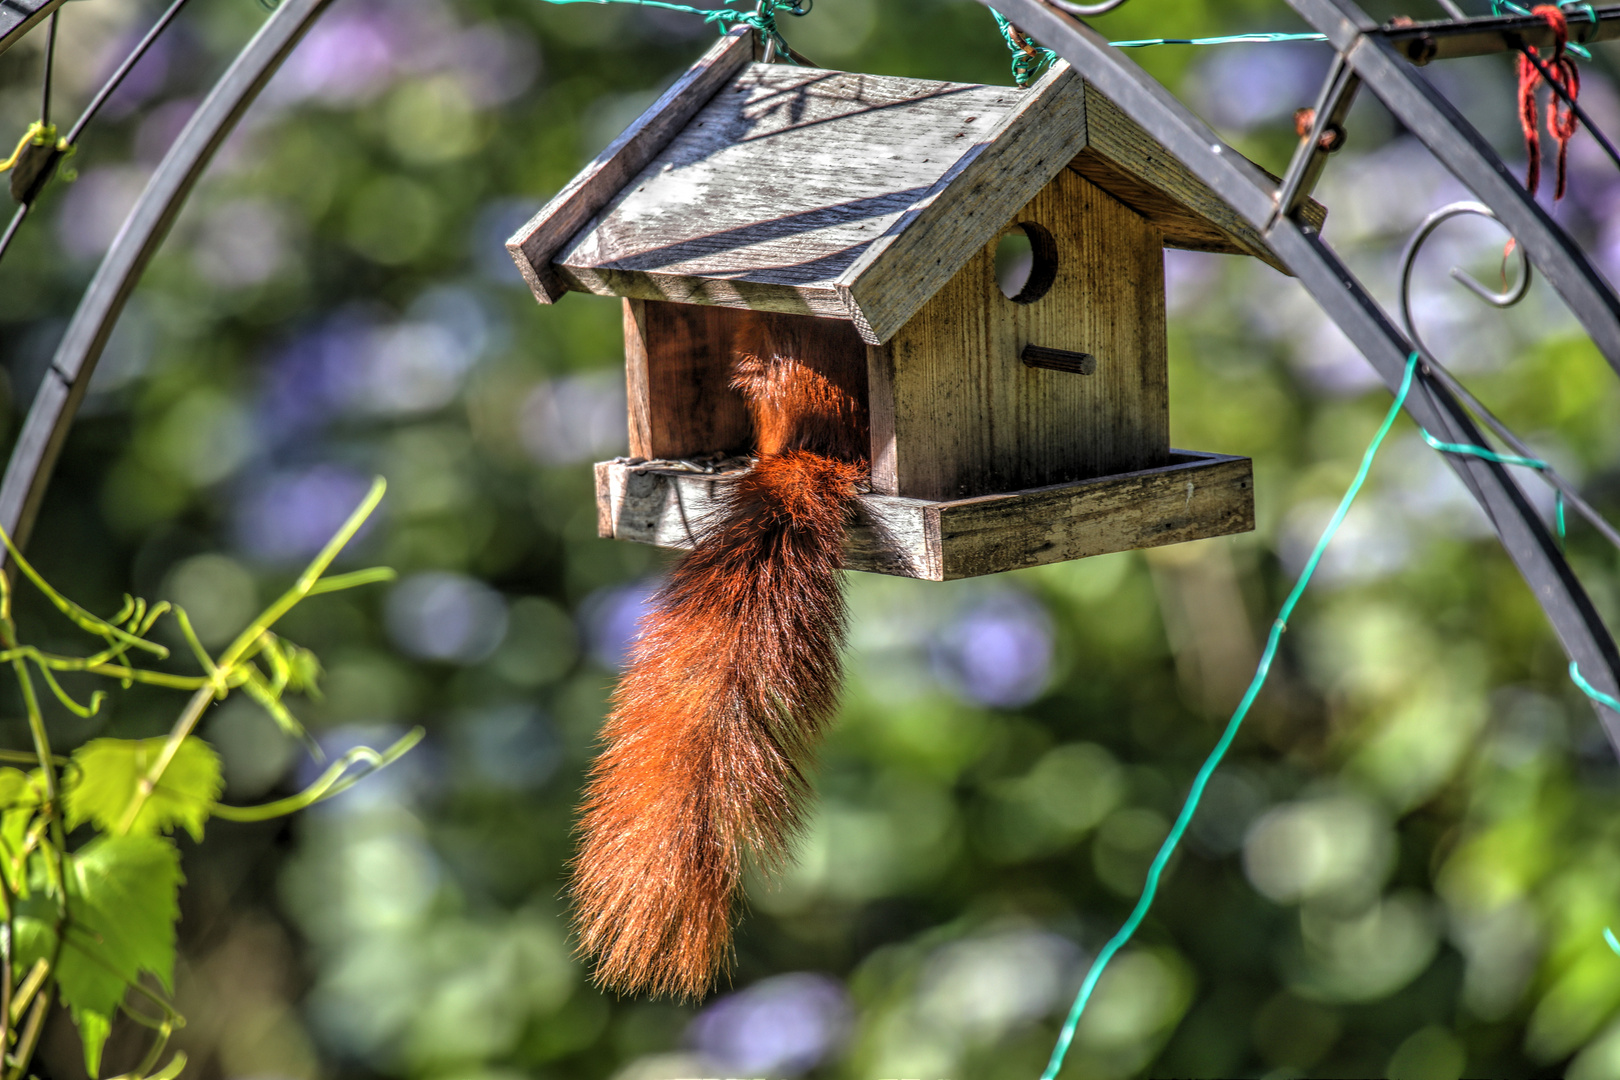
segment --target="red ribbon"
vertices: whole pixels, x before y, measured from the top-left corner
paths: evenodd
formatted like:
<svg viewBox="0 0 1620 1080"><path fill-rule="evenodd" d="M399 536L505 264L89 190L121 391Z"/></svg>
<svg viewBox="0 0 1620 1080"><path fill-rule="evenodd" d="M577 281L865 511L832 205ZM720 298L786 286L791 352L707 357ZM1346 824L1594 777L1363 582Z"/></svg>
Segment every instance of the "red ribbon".
<svg viewBox="0 0 1620 1080"><path fill-rule="evenodd" d="M1528 157L1526 189L1533 197L1538 190L1541 170L1538 113L1535 92L1543 76L1531 57L1540 55L1533 46L1527 46L1518 59L1520 119ZM1575 62L1566 52L1568 29L1566 16L1560 8L1550 5L1540 5L1533 8L1531 13L1543 19L1554 33L1553 57L1546 65L1553 79L1567 94L1570 101L1578 98L1580 81ZM1567 147L1578 126L1578 119L1571 105L1555 93L1549 103L1547 122L1548 130L1558 147L1556 170L1555 202L1565 195Z"/></svg>

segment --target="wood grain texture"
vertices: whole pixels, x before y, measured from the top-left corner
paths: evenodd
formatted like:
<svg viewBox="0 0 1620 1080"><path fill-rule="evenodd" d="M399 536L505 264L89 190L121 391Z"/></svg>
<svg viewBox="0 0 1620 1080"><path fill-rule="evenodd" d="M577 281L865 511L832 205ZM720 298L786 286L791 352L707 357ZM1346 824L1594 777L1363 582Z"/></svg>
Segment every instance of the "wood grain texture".
<svg viewBox="0 0 1620 1080"><path fill-rule="evenodd" d="M1287 270L1257 231L1102 93L1089 85L1084 96L1087 133L1087 147L1072 160L1069 167L1148 219L1163 232L1165 245L1193 250L1252 255L1286 274ZM1327 213L1322 205L1309 199L1299 215L1302 221L1320 229Z"/></svg>
<svg viewBox="0 0 1620 1080"><path fill-rule="evenodd" d="M911 498L945 500L1010 491L1163 465L1169 450L1162 240L1155 227L1073 172L1064 171L1005 223L1026 222L1045 229L1057 244L1055 284L1043 298L1025 305L1007 299L996 284L994 235L888 344L869 348L874 491ZM1027 344L1092 355L1096 370L1087 376L1028 367L1020 358Z"/></svg>
<svg viewBox="0 0 1620 1080"><path fill-rule="evenodd" d="M1252 462L1246 458L1174 451L1171 465L1004 496L959 501L940 505L937 541L941 555L941 579L950 580L1084 557L1250 531L1254 528Z"/></svg>
<svg viewBox="0 0 1620 1080"><path fill-rule="evenodd" d="M845 568L932 580L952 580L1095 555L1249 531L1254 528L1252 466L1247 458L1173 450L1171 463L1161 468L967 500L934 502L877 495L863 496L844 553ZM599 533L603 536L689 550L716 509L719 493L742 473L706 475L644 469L617 460L596 465Z"/></svg>
<svg viewBox="0 0 1620 1080"><path fill-rule="evenodd" d="M575 287L591 291L850 317L834 281L916 206L1022 97L1011 88L862 75L783 65L752 64L742 69L557 257L558 271Z"/></svg>
<svg viewBox="0 0 1620 1080"><path fill-rule="evenodd" d="M1066 62L1059 62L1022 95L973 153L964 156L886 235L840 276L837 286L847 296L851 314L864 339L873 345L887 342L945 286L969 258L1003 230L1010 215L1046 186L1088 142L1083 83Z"/></svg>
<svg viewBox="0 0 1620 1080"><path fill-rule="evenodd" d="M608 267L576 267L553 263L551 268L559 282L571 290L599 295L769 311L849 319L847 303L842 296L831 288L801 287L723 277L709 278L635 270L621 270Z"/></svg>
<svg viewBox="0 0 1620 1080"><path fill-rule="evenodd" d="M751 29L738 26L721 38L707 53L507 242L507 248L538 301L552 304L567 290L551 268L551 260L583 224L611 200L667 144L738 69L753 58L754 36Z"/></svg>
<svg viewBox="0 0 1620 1080"><path fill-rule="evenodd" d="M657 301L625 300L624 317L631 456L649 459L680 459L718 452L745 452L752 446L750 421L741 395L730 388L733 366L738 355L773 352L789 356L851 388L862 402L866 401L867 348L847 321Z"/></svg>
<svg viewBox="0 0 1620 1080"><path fill-rule="evenodd" d="M750 421L742 397L728 388L738 313L715 307L628 299L623 302L631 456L652 459L680 459L720 451L733 452L745 450L750 443Z"/></svg>

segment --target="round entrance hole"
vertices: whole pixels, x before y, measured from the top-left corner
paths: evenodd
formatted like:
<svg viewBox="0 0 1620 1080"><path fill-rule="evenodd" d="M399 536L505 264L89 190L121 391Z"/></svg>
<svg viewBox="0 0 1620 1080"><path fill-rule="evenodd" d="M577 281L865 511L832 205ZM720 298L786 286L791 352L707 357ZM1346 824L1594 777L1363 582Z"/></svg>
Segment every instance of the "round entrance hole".
<svg viewBox="0 0 1620 1080"><path fill-rule="evenodd" d="M998 285L1003 295L1014 302L1028 304L1040 299L1052 288L1057 272L1057 251L1055 241L1048 230L1034 222L1024 222L1017 225L1000 239L995 250L995 272Z"/></svg>

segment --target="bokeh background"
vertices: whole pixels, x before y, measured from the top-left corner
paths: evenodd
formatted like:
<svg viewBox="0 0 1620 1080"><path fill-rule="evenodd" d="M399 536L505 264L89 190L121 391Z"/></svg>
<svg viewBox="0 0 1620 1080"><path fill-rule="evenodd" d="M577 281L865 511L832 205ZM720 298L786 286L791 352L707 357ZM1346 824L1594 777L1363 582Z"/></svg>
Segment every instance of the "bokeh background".
<svg viewBox="0 0 1620 1080"><path fill-rule="evenodd" d="M618 307L585 295L536 306L501 242L705 48L715 32L694 17L646 9L522 0L339 0L275 79L208 173L125 313L68 444L30 550L51 580L87 606L110 613L125 591L186 604L205 642L225 642L328 536L379 472L391 484L383 510L343 565L391 564L398 583L310 602L284 628L325 660L324 696L297 709L329 751L425 725L428 740L396 768L290 823L216 824L187 851L179 999L192 1077L645 1080L688 1076L1034 1078L1090 957L1125 916L1193 774L1249 678L1262 636L1389 401L1365 364L1294 282L1251 260L1169 252L1173 443L1255 459L1256 532L945 585L853 574L848 692L817 776L820 799L798 863L779 883L751 882L732 985L701 1006L603 996L572 957L559 891L573 807L612 680L665 554L595 538L590 464L626 448ZM1601 935L1620 920L1620 773L1535 604L1456 479L1403 418L1287 636L1272 682L1210 792L1153 915L1101 984L1065 1077L1620 1076L1620 962ZM255 0L196 0L119 93L0 267L0 422L11 439L83 287L155 162L228 60L267 15ZM1504 237L1485 222L1445 229L1419 264L1417 314L1434 349L1609 515L1620 514L1620 384L1543 285L1514 311L1493 313L1445 279L1454 262L1495 281ZM783 29L797 48L828 67L954 80L1009 82L1006 52L986 11L967 0L823 0ZM1467 193L1365 93L1318 195L1330 208L1326 235L1385 300L1393 300L1399 246L1424 213ZM1323 45L1163 47L1134 53L1244 152L1280 172L1329 57ZM63 7L57 108L75 110L159 10L151 0L86 0ZM207 719L237 803L296 789L313 768L250 704L231 702ZM1114 39L1304 29L1276 0L1139 0L1096 24ZM1559 219L1620 279L1620 173L1580 134ZM1500 56L1425 71L1520 168L1511 63ZM132 691L92 722L54 713L56 743L163 731L180 701ZM0 134L35 118L41 36L0 58ZM1620 626L1615 553L1577 522L1570 555L1601 611ZM1609 54L1582 65L1586 106L1620 135ZM41 1075L78 1076L77 1042L58 1016ZM27 609L24 634L41 644L75 645L63 625ZM108 1071L135 1060L139 1032L118 1031Z"/></svg>

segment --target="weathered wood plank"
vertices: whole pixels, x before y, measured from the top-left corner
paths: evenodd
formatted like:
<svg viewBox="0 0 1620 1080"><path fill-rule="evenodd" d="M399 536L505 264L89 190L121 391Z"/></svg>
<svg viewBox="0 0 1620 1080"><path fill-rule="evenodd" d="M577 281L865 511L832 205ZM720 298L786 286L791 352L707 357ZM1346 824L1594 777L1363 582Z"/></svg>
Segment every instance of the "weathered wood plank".
<svg viewBox="0 0 1620 1080"><path fill-rule="evenodd" d="M932 502L877 495L863 496L844 553L845 568L934 580L958 579L1095 555L1253 530L1252 466L1248 459L1175 450L1172 464L1156 469L968 500ZM602 536L689 550L715 513L725 487L742 472L702 475L644 468L617 461L596 465L599 531Z"/></svg>
<svg viewBox="0 0 1620 1080"><path fill-rule="evenodd" d="M507 248L538 300L552 304L566 291L550 267L553 257L587 221L618 194L630 179L655 157L732 75L753 57L753 31L741 26L730 31L537 214L507 242Z"/></svg>
<svg viewBox="0 0 1620 1080"><path fill-rule="evenodd" d="M1251 255L1284 272L1288 272L1257 231L1101 92L1088 85L1084 96L1087 133L1086 148L1072 160L1069 167L1153 222L1163 232L1165 245L1186 249ZM1320 229L1327 213L1324 206L1310 199L1302 209L1301 220Z"/></svg>
<svg viewBox="0 0 1620 1080"><path fill-rule="evenodd" d="M595 466L599 536L689 551L706 528L714 524L726 487L743 473L699 474L643 468L616 461L599 463ZM863 498L845 545L845 568L942 581L938 548L931 538L937 535L937 527L929 531L931 505L911 500Z"/></svg>
<svg viewBox="0 0 1620 1080"><path fill-rule="evenodd" d="M1056 271L1050 291L1030 304L1008 300L995 277L996 232L885 346L873 346L869 354L874 439L872 485L878 492L920 499L945 500L1034 487L1164 465L1169 447L1162 238L1150 223L1080 177L1065 170L1026 204L1007 211L1005 219L1045 230L1055 251ZM1094 356L1094 373L1084 376L1027 366L1020 355L1030 345Z"/></svg>
<svg viewBox="0 0 1620 1080"><path fill-rule="evenodd" d="M1188 540L1251 531L1254 527L1252 463L1246 458L1173 451L1177 460L1163 467L1004 496L992 496L943 504L937 508L942 579L949 580L1121 551L1183 542Z"/></svg>
<svg viewBox="0 0 1620 1080"><path fill-rule="evenodd" d="M729 389L737 313L728 309L652 301L624 300L624 325L631 456L649 459L681 459L712 453L746 450L750 442L750 421L741 396Z"/></svg>
<svg viewBox="0 0 1620 1080"><path fill-rule="evenodd" d="M942 176L918 203L839 277L838 287L848 298L850 312L864 339L873 344L885 343L934 296L970 257L1003 229L1012 215L1051 181L1088 142L1083 83L1066 62L1058 62L1027 91L978 145Z"/></svg>
<svg viewBox="0 0 1620 1080"><path fill-rule="evenodd" d="M848 319L847 304L842 296L830 288L798 287L726 277L706 278L638 270L568 266L553 262L551 268L560 283L573 290L599 295L807 315Z"/></svg>
<svg viewBox="0 0 1620 1080"><path fill-rule="evenodd" d="M555 259L559 273L578 289L691 297L692 301L850 317L834 281L923 198L1023 96L1012 88L897 78L755 63L740 71ZM789 299L795 291L805 298L796 305Z"/></svg>

